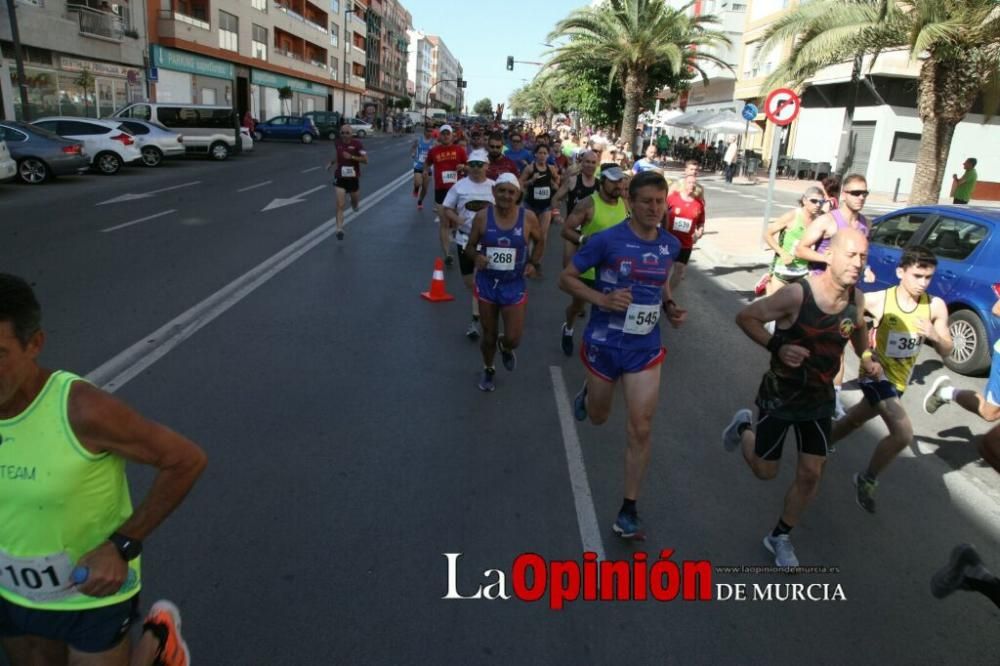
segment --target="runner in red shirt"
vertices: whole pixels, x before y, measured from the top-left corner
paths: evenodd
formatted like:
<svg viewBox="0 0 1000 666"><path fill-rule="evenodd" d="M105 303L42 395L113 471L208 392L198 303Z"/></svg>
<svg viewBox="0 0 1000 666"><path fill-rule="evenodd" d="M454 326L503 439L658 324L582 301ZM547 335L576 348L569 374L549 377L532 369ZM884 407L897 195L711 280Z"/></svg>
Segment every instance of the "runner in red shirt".
<svg viewBox="0 0 1000 666"><path fill-rule="evenodd" d="M672 290L676 289L680 281L684 279L687 264L690 258L694 244L704 234L705 210L704 203L695 196L696 177L689 175L684 178L682 190L669 193L666 200L667 208L664 227L680 241L682 249L677 259L670 278Z"/></svg>
<svg viewBox="0 0 1000 666"><path fill-rule="evenodd" d="M334 142L335 150L335 158L328 163L327 170L334 168L335 178L334 182L336 199L336 238L341 241L344 237L344 212L348 193L355 212L359 207L359 193L361 164L368 162L367 154L361 142L353 136L352 128L347 124L343 124L340 130L340 138Z"/></svg>
<svg viewBox="0 0 1000 666"><path fill-rule="evenodd" d="M433 166L433 172L435 192L436 213L439 221L439 238L447 267L453 265L455 259L449 252L451 244L451 230L445 220L441 207L449 190L458 180L460 172L464 172L467 156L464 148L453 144L453 134L451 125L444 124L439 131L439 143L430 149L426 158L425 171Z"/></svg>

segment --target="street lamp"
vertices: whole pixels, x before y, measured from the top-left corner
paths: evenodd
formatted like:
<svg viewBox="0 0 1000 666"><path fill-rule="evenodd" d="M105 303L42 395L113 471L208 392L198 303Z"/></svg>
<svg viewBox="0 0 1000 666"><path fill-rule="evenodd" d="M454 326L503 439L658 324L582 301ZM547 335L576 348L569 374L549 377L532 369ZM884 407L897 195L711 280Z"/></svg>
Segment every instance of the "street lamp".
<svg viewBox="0 0 1000 666"><path fill-rule="evenodd" d="M346 88L350 76L348 66L348 16L357 12L352 2L348 2L345 6L345 11L343 24L344 28L343 32L344 48L344 60L343 65L344 69L342 85L342 104L341 125L346 120Z"/></svg>
<svg viewBox="0 0 1000 666"><path fill-rule="evenodd" d="M431 90L437 85L441 83L450 82L456 83L458 88L467 88L467 81L463 79L459 78L457 79L442 79L437 81L429 87L425 96L424 115L424 123L426 127L428 117L427 116L427 110L429 106L429 99Z"/></svg>

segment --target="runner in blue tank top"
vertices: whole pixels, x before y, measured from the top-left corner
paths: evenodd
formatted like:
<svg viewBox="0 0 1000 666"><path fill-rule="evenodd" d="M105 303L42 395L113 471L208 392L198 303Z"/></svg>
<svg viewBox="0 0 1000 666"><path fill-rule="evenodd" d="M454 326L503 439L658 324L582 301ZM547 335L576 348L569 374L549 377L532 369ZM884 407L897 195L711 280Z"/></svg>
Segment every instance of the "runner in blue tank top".
<svg viewBox="0 0 1000 666"><path fill-rule="evenodd" d="M418 198L417 208L422 210L422 203L427 191L427 176L424 172L427 154L436 142L433 136L433 128L425 123L423 136L417 137L411 149L411 156L413 160L413 184L412 197Z"/></svg>
<svg viewBox="0 0 1000 666"><path fill-rule="evenodd" d="M525 277L532 277L537 269L544 247L537 217L530 211L519 207L517 202L520 191L518 177L505 172L499 176L493 189L495 204L476 214L464 252L469 260L476 262L475 293L479 303L480 322L482 327L481 349L484 366L479 388L484 391L495 391L494 377L495 373L494 362L495 352L499 348L504 366L510 372L516 368L515 350L519 345L523 329L526 297ZM500 315L504 323L504 336L498 337ZM533 247L529 262L528 247Z"/></svg>
<svg viewBox="0 0 1000 666"><path fill-rule="evenodd" d="M624 501L613 526L614 533L626 539L645 539L635 505L651 452L651 421L658 401L661 365L666 352L661 345L659 318L662 309L674 328L682 324L687 314L671 298L669 275L681 249L678 240L658 226L664 217L667 185L661 174L651 171L636 175L629 184L628 199L632 216L621 223L591 236L563 271L559 286L566 292L593 305L581 353L587 371L585 384L574 400L575 417L582 422L588 417L596 426L604 423L609 416L616 384L621 380L629 413L625 467ZM595 289L589 287L579 278L582 272L596 267Z"/></svg>

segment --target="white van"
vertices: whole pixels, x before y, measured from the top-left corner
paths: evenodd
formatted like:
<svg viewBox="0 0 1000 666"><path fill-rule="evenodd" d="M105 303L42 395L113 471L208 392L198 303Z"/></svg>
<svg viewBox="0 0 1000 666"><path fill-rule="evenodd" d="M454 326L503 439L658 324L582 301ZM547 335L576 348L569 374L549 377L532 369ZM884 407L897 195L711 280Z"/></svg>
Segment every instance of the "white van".
<svg viewBox="0 0 1000 666"><path fill-rule="evenodd" d="M227 159L232 152L241 152L242 144L237 114L232 108L225 106L199 105L172 103L138 102L130 104L114 113L114 117L138 119L157 122L166 127L183 135L185 150L190 153L206 153L212 159L221 161Z"/></svg>

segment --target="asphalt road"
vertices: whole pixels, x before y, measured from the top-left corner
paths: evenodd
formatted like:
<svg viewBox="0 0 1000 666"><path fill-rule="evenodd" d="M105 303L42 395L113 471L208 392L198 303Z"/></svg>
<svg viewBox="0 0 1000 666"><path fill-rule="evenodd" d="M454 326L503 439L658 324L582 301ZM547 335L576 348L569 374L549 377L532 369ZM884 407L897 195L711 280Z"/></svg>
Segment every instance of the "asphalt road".
<svg viewBox="0 0 1000 666"><path fill-rule="evenodd" d="M614 561L673 548L673 560L710 560L714 566L771 564L760 540L775 524L792 471L788 460L778 480L762 483L720 445L719 433L735 409L750 404L767 356L736 329L732 317L745 301L737 272L699 260L677 299L690 311L686 326L663 334L668 351L655 425L653 459L639 505L651 538L639 547L619 542L609 530L621 498L624 423L620 397L610 421L600 428L559 419L584 375L580 361L562 356L557 339L565 298L555 285L561 260L554 248L546 255L546 279L530 283L526 330L516 373L499 370L495 394L476 391L479 349L463 337L469 306L456 270L446 275L453 304L423 302L438 244L432 211L417 212L406 185L370 196L408 171L406 141L380 137L367 141L374 162L363 175L368 204L351 220L343 243L329 237L330 187L304 195L303 201L264 211L269 204L329 183L322 167L330 146L264 143L251 154L222 164L184 160L156 172L130 168L114 179L88 176L38 188L0 186L0 267L36 282L49 336L43 362L85 374L110 366L118 396L202 444L211 458L208 470L187 501L146 543L143 605L165 596L180 604L195 663L223 665L497 663L996 663L999 651L981 643L995 629L1000 613L984 598L963 593L941 602L929 594L928 578L960 541L973 541L998 569L997 504L957 468L976 464L969 438L986 427L946 406L934 424L915 417L919 439L958 429L931 453L919 442L883 476L876 516L856 507L850 478L866 461L882 427L875 424L843 444L830 461L819 498L792 535L802 564L836 567L840 573L793 576L715 574L714 583L824 583L841 586L847 601L574 602L557 612L545 602L448 600L448 553L459 553L457 591L468 596L502 570L510 581L513 560L522 553L580 561L586 543ZM317 241L277 264L240 278L309 233ZM153 477L147 469L131 469L134 498L141 498ZM147 197L98 205L121 196L194 183ZM914 415L923 392L914 388L903 401ZM712 207L751 205L719 194ZM229 284L225 297L199 306Z"/></svg>

